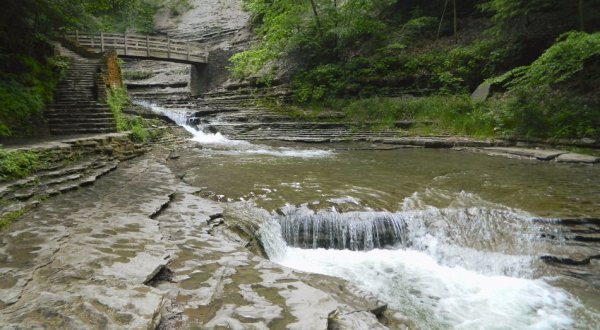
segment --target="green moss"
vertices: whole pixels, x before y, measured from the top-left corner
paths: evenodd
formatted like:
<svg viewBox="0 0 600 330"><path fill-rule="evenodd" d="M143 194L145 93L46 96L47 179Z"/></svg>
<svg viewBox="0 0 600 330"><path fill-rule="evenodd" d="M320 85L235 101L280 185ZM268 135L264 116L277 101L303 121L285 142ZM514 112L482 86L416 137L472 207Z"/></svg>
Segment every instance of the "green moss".
<svg viewBox="0 0 600 330"><path fill-rule="evenodd" d="M0 217L0 231L7 229L9 225L17 219L21 217L25 212L24 210L19 210L15 211L9 212Z"/></svg>

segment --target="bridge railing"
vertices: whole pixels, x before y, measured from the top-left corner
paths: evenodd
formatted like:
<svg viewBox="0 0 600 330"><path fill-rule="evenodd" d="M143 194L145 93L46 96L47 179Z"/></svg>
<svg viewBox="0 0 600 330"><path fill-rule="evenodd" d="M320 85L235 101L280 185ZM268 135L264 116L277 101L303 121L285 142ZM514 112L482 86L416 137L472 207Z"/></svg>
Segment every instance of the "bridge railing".
<svg viewBox="0 0 600 330"><path fill-rule="evenodd" d="M206 48L192 42L173 39L166 37L162 37L133 34L100 33L96 34L82 34L76 33L67 34L66 37L76 41L83 46L101 50L115 49L119 55L135 57L158 58L162 58L180 61L207 63L208 53Z"/></svg>

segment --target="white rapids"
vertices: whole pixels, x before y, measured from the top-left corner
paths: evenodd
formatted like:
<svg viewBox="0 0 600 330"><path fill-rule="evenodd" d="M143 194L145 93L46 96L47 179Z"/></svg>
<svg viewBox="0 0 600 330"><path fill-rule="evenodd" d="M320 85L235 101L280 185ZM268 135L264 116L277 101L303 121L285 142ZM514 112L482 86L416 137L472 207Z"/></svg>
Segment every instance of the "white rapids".
<svg viewBox="0 0 600 330"><path fill-rule="evenodd" d="M263 226L260 233L267 253L273 261L294 269L344 278L388 303L416 323L419 328L429 329L570 329L577 326L575 315L583 307L576 298L562 289L552 286L543 278L534 278L531 269L538 256L529 254L536 228L532 225L523 225L518 229L526 232L505 242L498 236L487 237L500 245L499 250L461 246L463 242L454 239L453 235L463 235L460 222L464 222L472 231L474 218L487 215L478 222L489 223L495 220L509 225L528 220L528 213L505 209L490 211L484 208L479 213L473 208L464 209L458 208L439 209L434 212L432 206L418 209L404 210L394 214L408 223L406 234L411 245L399 244L394 248L357 251L347 249L302 248L290 246L285 240L280 221L289 227L289 217L299 214L298 222L307 222L306 211L297 210L285 215L273 215L268 224ZM431 224L435 223L443 223L444 232ZM487 234L488 228L477 229L478 234ZM321 222L326 214L314 213ZM331 214L332 219L345 219L339 215ZM374 218L380 214L373 212Z"/></svg>
<svg viewBox="0 0 600 330"><path fill-rule="evenodd" d="M196 128L188 122L189 116L189 112L184 109L168 109L151 102L144 100L137 100L133 103L149 109L156 113L166 116L172 120L177 124L192 134L191 140L203 145L219 147L225 150L219 150L220 153L231 154L239 154L262 155L281 157L314 158L322 158L334 155L333 151L317 149L301 149L282 147L275 147L253 144L246 141L229 139L218 132L215 133L207 132L201 127Z"/></svg>

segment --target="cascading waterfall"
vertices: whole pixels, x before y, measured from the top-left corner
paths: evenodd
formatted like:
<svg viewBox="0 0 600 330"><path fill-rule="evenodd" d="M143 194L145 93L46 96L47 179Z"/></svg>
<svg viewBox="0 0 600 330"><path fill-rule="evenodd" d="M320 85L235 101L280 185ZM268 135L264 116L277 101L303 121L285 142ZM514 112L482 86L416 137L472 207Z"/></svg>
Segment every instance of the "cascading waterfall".
<svg viewBox="0 0 600 330"><path fill-rule="evenodd" d="M501 209L486 207L472 207L444 208L428 207L397 212L371 211L338 212L334 209L313 211L306 206L295 207L289 205L280 209L276 218L280 225L283 238L291 246L305 248L325 248L357 250L369 250L377 248L413 247L417 249L425 250L432 244L428 238L434 237L441 243L490 252L494 251L510 254L531 254L535 250L541 236L542 226L536 222L532 216L507 209Z"/></svg>
<svg viewBox="0 0 600 330"><path fill-rule="evenodd" d="M188 111L176 111L172 109L168 109L151 102L144 100L135 100L134 103L143 107L147 108L156 113L166 116L187 131L192 134L191 140L202 144L215 145L228 148L224 153L232 153L236 154L243 153L253 155L267 155L281 157L318 158L330 157L334 154L328 150L310 149L299 149L280 147L276 148L263 145L255 145L246 141L229 139L218 132L208 132L207 127L200 126L196 127L192 124Z"/></svg>
<svg viewBox="0 0 600 330"><path fill-rule="evenodd" d="M371 292L416 321L419 327L431 329L459 328L558 329L571 327L573 323L572 313L580 307L578 301L564 291L551 286L543 280L533 278L533 267L538 258L536 252L544 242L541 233L543 229L530 214L507 208L483 206L479 207L458 203L459 207L439 208L418 203L417 207L393 213L368 211L340 213L333 210L314 211L305 206L285 206L261 227L260 233L265 249L272 260L295 269L342 277Z"/></svg>
<svg viewBox="0 0 600 330"><path fill-rule="evenodd" d="M206 133L203 127L196 128L192 126L191 119L188 112L184 111L175 111L167 109L156 104L145 100L135 100L134 103L141 106L149 109L158 114L164 115L193 135L192 140L202 143L223 144L234 144L247 143L242 141L229 140L219 133Z"/></svg>
<svg viewBox="0 0 600 330"><path fill-rule="evenodd" d="M325 248L359 250L368 250L398 245L407 246L408 242L405 232L406 226L405 220L402 215L385 212L357 212L339 213L334 211L330 212L313 212L305 208L294 208L288 207L278 219L283 237L290 246L306 248Z"/></svg>

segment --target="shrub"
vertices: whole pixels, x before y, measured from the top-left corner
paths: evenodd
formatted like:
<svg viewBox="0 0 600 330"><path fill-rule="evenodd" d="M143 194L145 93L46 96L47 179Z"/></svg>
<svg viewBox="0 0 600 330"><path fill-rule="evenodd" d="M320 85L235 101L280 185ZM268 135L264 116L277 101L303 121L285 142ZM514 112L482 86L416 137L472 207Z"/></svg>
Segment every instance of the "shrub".
<svg viewBox="0 0 600 330"><path fill-rule="evenodd" d="M123 115L123 109L130 101L126 89L122 87L119 87L110 89L107 98L107 102L114 116L118 132L119 131L125 131L127 128L127 124Z"/></svg>
<svg viewBox="0 0 600 330"><path fill-rule="evenodd" d="M149 137L149 134L147 130L144 126L141 118L139 117L135 117L135 118L128 120L127 123L128 129L131 131L133 140L137 142L142 143L148 141Z"/></svg>
<svg viewBox="0 0 600 330"><path fill-rule="evenodd" d="M50 103L53 98L54 88L60 76L64 74L67 64L62 58L56 57L49 58L47 61L41 62L32 57L20 55L7 55L0 58L6 61L5 65L10 65L14 72L0 72L0 137L13 136L22 137L35 135L40 126L44 124L42 113L45 105Z"/></svg>
<svg viewBox="0 0 600 330"><path fill-rule="evenodd" d="M552 138L600 138L600 107L597 98L586 96L587 89L597 87L598 83L598 67L597 60L600 55L600 33L569 32L563 35L537 59L530 65L516 68L499 77L490 80L491 82L503 85L508 89L506 101L500 108L501 120L504 131L518 136ZM587 73L583 67L593 62L596 58L596 66L591 65Z"/></svg>
<svg viewBox="0 0 600 330"><path fill-rule="evenodd" d="M547 86L539 86L532 88L522 88L513 91L507 101L500 106L500 111L502 127L505 132L519 136L549 138L582 138L586 137L600 139L600 105L589 104L588 100L571 92L565 92L554 90Z"/></svg>
<svg viewBox="0 0 600 330"><path fill-rule="evenodd" d="M376 97L354 101L347 105L344 109L348 119L381 127L392 127L396 121L405 120L414 120L419 125L429 125L434 131L475 136L492 136L499 123L497 117L488 105L472 102L468 95L461 94L452 96L446 95L437 95L416 98L412 97L406 98L386 98Z"/></svg>
<svg viewBox="0 0 600 330"><path fill-rule="evenodd" d="M555 43L530 65L516 68L497 78L492 79L492 82L502 83L510 89L535 87L541 85L553 85L573 79L583 69L585 62L594 57L600 56L600 32L590 34L583 32L569 32L560 36Z"/></svg>
<svg viewBox="0 0 600 330"><path fill-rule="evenodd" d="M16 150L14 151L0 150L0 179L22 178L28 175L32 172L43 167L44 163L40 159L37 153L30 151L24 151Z"/></svg>

